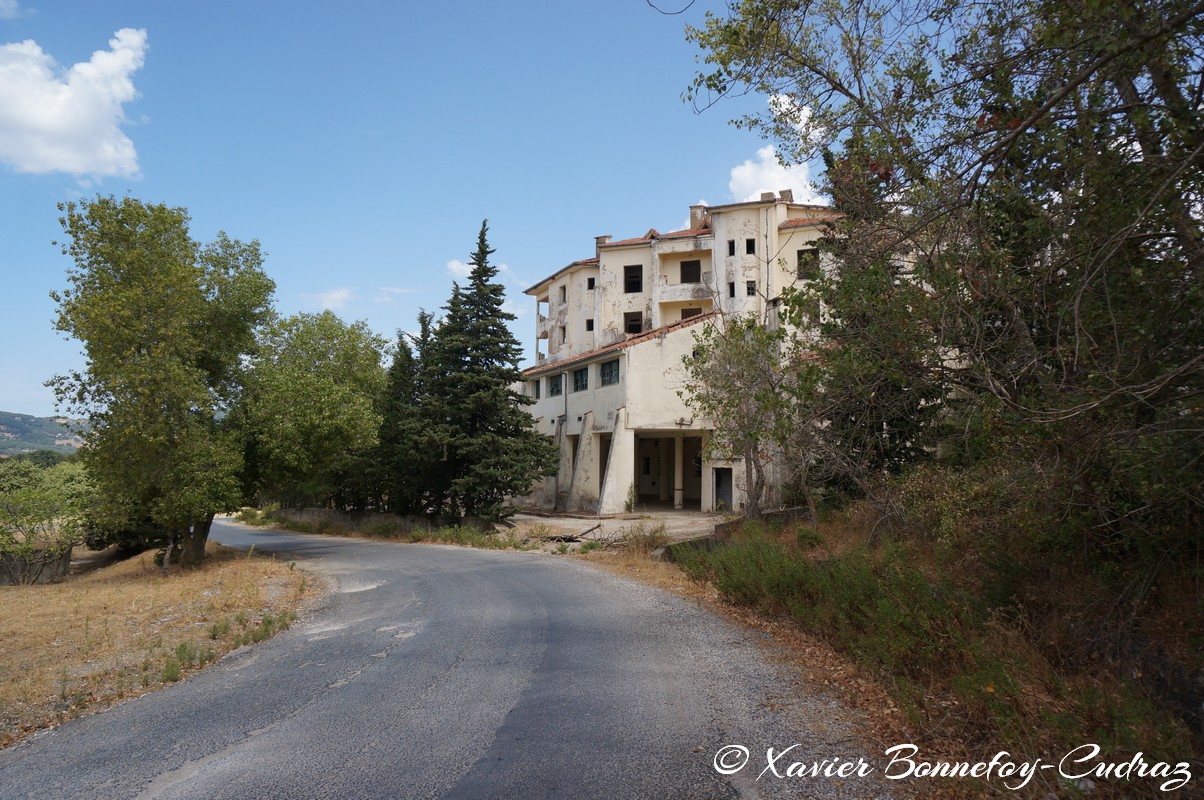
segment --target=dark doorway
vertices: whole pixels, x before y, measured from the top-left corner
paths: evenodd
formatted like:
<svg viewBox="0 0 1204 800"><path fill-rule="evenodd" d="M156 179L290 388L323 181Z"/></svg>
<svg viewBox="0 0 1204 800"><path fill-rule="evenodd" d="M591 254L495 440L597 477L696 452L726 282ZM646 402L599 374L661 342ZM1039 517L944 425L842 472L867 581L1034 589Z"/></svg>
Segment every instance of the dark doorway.
<svg viewBox="0 0 1204 800"><path fill-rule="evenodd" d="M733 477L731 468L718 468L713 469L715 485L715 510L733 511Z"/></svg>

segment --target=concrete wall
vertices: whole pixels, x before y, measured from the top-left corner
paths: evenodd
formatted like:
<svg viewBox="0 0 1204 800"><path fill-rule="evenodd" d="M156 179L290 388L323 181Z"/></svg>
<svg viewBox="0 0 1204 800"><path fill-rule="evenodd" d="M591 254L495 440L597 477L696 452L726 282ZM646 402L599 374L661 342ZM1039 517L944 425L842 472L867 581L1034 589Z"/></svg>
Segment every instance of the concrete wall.
<svg viewBox="0 0 1204 800"><path fill-rule="evenodd" d="M815 210L771 201L691 210L691 229L709 221L711 231L696 235L612 242L608 236L597 238L597 262L576 263L528 292L546 304L548 320L537 322L537 336L548 335L548 357L538 366L549 367L626 339L624 314L639 311L648 330L681 321L683 309L717 310L725 314L756 314L761 320L785 287L796 284L797 251L822 235L817 227L778 229L788 218L810 218ZM555 436L562 453L559 478L542 482L532 496L545 505L615 514L624 510L633 487L640 493L664 500L666 476L675 476L677 437L705 437L710 421L696 418L679 395L686 381L682 358L694 350L694 326L661 334L582 364L568 364L562 369L563 395L549 395L549 370L539 376L540 397L531 410L537 431ZM678 487L686 500L698 500L707 511L715 504L715 469L732 469L734 506L741 506L746 496L744 464L702 459L701 475L696 474L692 454L682 451L681 487L667 486L670 500ZM599 362L620 359L620 384L601 388ZM642 292L625 292L625 266L641 267ZM700 260L700 282L681 282L681 262ZM574 392L574 370L587 369L589 389ZM644 458L653 459L652 475L641 475ZM747 240L754 241L754 253L747 253ZM523 388L533 397L530 378ZM755 294L748 294L748 281L754 282ZM595 289L587 289L589 277L595 279ZM586 320L593 320L593 331L586 331ZM734 242L734 253L729 256L728 241ZM563 326L566 341L558 341Z"/></svg>

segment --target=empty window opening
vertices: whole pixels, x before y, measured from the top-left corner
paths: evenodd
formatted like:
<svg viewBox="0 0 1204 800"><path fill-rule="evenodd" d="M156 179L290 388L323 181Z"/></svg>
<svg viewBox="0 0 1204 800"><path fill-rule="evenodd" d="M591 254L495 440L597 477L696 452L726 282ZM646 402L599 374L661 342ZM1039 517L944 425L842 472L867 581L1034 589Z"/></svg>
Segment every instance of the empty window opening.
<svg viewBox="0 0 1204 800"><path fill-rule="evenodd" d="M751 255L755 255L756 251L756 244L755 239L751 238L747 238L745 245L745 250L746 254Z"/></svg>
<svg viewBox="0 0 1204 800"><path fill-rule="evenodd" d="M625 293L638 293L643 291L642 280L642 266L638 265L624 266L624 289Z"/></svg>
<svg viewBox="0 0 1204 800"><path fill-rule="evenodd" d="M585 320L585 329L588 333L594 330L594 319L589 318Z"/></svg>
<svg viewBox="0 0 1204 800"><path fill-rule="evenodd" d="M701 282L701 260L690 260L688 261L683 261L680 266L680 283L697 283Z"/></svg>
<svg viewBox="0 0 1204 800"><path fill-rule="evenodd" d="M642 332L643 328L643 316L641 312L624 313L624 329L627 334L636 334Z"/></svg>

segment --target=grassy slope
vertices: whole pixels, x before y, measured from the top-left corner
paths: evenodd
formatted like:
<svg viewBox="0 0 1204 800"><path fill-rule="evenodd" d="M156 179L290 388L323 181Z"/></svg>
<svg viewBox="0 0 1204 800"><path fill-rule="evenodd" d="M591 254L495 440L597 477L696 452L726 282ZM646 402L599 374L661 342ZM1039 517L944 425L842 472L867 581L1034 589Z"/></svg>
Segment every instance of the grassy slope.
<svg viewBox="0 0 1204 800"><path fill-rule="evenodd" d="M0 587L0 601L6 612L0 616L0 673L8 677L0 683L0 746L6 746L39 729L149 691L176 680L242 644L260 641L293 621L298 603L314 592L314 577L265 557L251 557L210 542L206 564L193 571L165 570L154 566L151 552L59 583L30 586Z"/></svg>

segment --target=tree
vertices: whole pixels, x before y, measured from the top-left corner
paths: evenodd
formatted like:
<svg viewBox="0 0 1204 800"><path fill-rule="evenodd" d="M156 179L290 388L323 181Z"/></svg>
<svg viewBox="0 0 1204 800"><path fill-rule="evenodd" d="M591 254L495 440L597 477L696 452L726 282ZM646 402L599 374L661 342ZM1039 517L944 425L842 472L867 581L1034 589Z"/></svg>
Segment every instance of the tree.
<svg viewBox="0 0 1204 800"><path fill-rule="evenodd" d="M378 463L387 510L400 514L425 514L442 507L447 481L444 476L446 466L439 456L442 448L431 426L439 407L430 394L431 345L433 340L433 315L423 310L418 317L419 333L411 337L399 331L392 362L389 368L379 439Z"/></svg>
<svg viewBox="0 0 1204 800"><path fill-rule="evenodd" d="M90 490L82 465L75 461L65 461L51 465L39 465L34 460L9 459L0 461L0 566L7 571L9 583L32 583L37 581L48 565L60 561L83 539L85 513L89 504Z"/></svg>
<svg viewBox="0 0 1204 800"><path fill-rule="evenodd" d="M771 97L770 112L741 120L777 140L787 160L824 159L823 185L845 216L824 247L843 257L858 252L869 274L850 266L840 278L864 283L857 303L835 310L847 339L835 345L841 355L861 355L846 374L881 375L889 369L871 332L884 332L892 319L906 321L895 397L919 393L903 418L953 396L998 409L996 449L1007 446L1040 468L1040 491L1081 534L1081 545L1098 554L1152 553L1153 562L1192 546L1204 516L1204 402L1204 148L1204 61L1204 5L1194 1L1036 0L984 4L919 0L744 0L689 35L705 49L707 66L688 94L701 104L738 91L757 91ZM887 265L902 258L909 274L883 284Z"/></svg>
<svg viewBox="0 0 1204 800"><path fill-rule="evenodd" d="M332 505L363 509L377 491L367 483L372 469L372 451L377 442L386 375L381 363L386 341L372 333L362 321L347 325L329 310L318 314L300 314L267 324L252 360L247 390L239 410L248 435L248 476L255 494L290 505Z"/></svg>
<svg viewBox="0 0 1204 800"><path fill-rule="evenodd" d="M241 457L234 434L224 422L242 379L242 358L253 350L255 329L268 317L273 283L262 271L258 242L244 244L219 233L216 241L202 246L189 236L187 211L128 198L99 197L92 201L61 204L61 224L69 239L61 248L75 263L68 271L69 289L51 294L58 304L57 329L82 341L86 358L86 369L51 380L59 402L88 416L81 457L98 498L93 522L115 542L124 530L149 526L167 548L165 559L191 565L201 561L214 513L238 507Z"/></svg>
<svg viewBox="0 0 1204 800"><path fill-rule="evenodd" d="M800 409L795 406L786 385L798 376L783 368L790 362L788 340L782 327L770 329L751 315L708 322L694 337L694 352L682 359L687 375L686 387L680 394L691 409L714 425L706 444L710 455L744 462L747 499L743 513L750 518L760 515L767 488L767 469L776 463L780 473L786 465L783 450L800 420Z"/></svg>
<svg viewBox="0 0 1204 800"><path fill-rule="evenodd" d="M488 262L493 250L487 243L487 220L480 228L477 247L470 259L471 270L467 287L454 286L442 323L434 330L429 349L429 418L430 430L446 471L433 477L432 496L438 499L440 507L453 518L495 516L503 513L503 502L508 496L526 494L535 480L555 470L557 451L549 439L533 430L531 419L524 407L534 402L513 388L522 378L518 365L523 349L506 325L516 317L503 310L504 287L494 280L499 270Z"/></svg>

